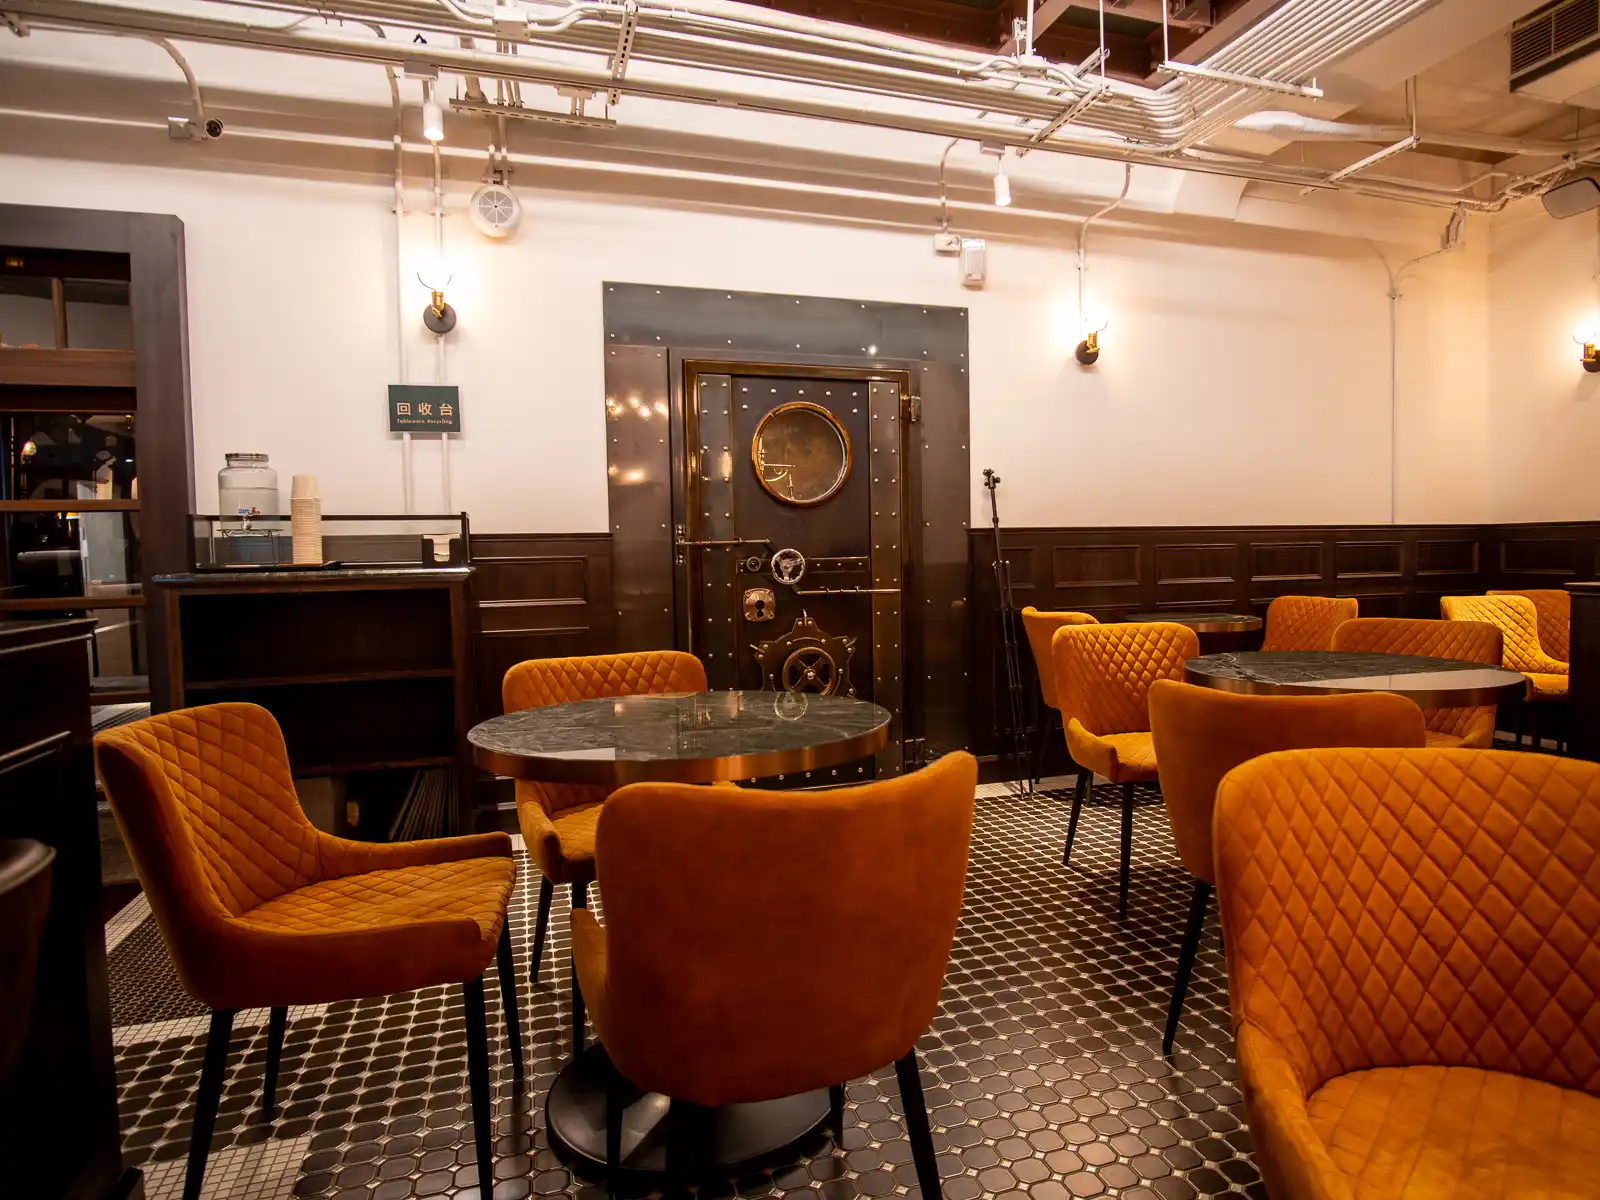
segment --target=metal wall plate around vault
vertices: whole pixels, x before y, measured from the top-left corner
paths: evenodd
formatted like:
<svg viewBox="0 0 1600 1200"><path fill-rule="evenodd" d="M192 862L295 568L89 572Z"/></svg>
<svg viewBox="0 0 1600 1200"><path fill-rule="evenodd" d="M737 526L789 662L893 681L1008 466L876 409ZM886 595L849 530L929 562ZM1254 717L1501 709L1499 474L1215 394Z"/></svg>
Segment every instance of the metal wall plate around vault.
<svg viewBox="0 0 1600 1200"><path fill-rule="evenodd" d="M612 567L618 650L648 650L675 645L672 516L672 471L668 352L660 346L607 346L605 353L605 392L610 526L613 540Z"/></svg>
<svg viewBox="0 0 1600 1200"><path fill-rule="evenodd" d="M674 430L687 430L686 390L695 362L846 369L856 378L885 382L892 375L907 379L908 403L894 415L901 434L895 478L901 490L896 511L901 524L898 573L903 593L896 616L889 601L874 607L874 638L898 651L895 666L883 670L900 684L900 731L906 769L969 743L967 712L969 459L967 430L969 393L967 313L965 308L606 282L603 286L606 349L664 356L662 376L651 380L664 390ZM669 454L661 468L674 485L663 518L660 495L652 489L649 504L613 479L611 527L617 539L619 644L688 646L690 598L685 572L675 572L674 525L689 524L689 447L657 430L634 449ZM873 553L871 578L886 577L885 551ZM699 523L717 520L700 514L727 511L701 505L693 510ZM898 620L899 637L888 636L890 621ZM692 449L707 445L713 440L700 436ZM877 691L878 657L871 663ZM664 609L670 625L658 624Z"/></svg>

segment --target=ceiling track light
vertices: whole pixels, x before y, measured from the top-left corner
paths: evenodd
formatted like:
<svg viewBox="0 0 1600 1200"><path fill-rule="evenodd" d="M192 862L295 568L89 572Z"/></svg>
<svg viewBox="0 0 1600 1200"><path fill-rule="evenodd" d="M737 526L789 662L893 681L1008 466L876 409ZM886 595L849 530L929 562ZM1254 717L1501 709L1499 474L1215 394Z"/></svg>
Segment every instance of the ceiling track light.
<svg viewBox="0 0 1600 1200"><path fill-rule="evenodd" d="M444 140L443 117L442 106L436 101L430 99L425 101L422 107L422 133L425 139L433 143L439 143Z"/></svg>

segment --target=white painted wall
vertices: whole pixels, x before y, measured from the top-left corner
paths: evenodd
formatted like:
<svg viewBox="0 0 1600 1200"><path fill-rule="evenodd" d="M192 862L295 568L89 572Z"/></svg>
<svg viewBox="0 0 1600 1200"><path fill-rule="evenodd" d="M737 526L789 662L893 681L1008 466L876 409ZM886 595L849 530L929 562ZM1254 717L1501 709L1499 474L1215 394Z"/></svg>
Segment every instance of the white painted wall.
<svg viewBox="0 0 1600 1200"><path fill-rule="evenodd" d="M1317 205L1246 200L1239 222L1132 218L1094 228L1089 292L1113 317L1096 370L1073 363L1075 275L1067 222L1024 239L990 238L990 285L979 293L960 288L953 261L932 255L928 230L684 204L665 195L625 197L529 186L519 174L526 226L509 245L484 241L460 215L467 191L451 189L447 238L460 326L449 342L447 378L462 385L466 430L453 449L454 501L481 531L598 531L607 527L603 429L601 282L606 279L968 306L971 315L972 463L1003 474L1003 518L1014 525L1382 522L1390 517L1388 276L1349 216ZM305 471L321 478L325 511L400 511L400 443L385 431L384 385L396 378L394 227L387 188L358 183L0 156L0 200L176 213L186 224L197 494L209 506L225 450L268 451L283 480ZM1407 281L1402 309L1399 521L1488 518L1487 258L1482 229L1474 226L1467 249L1423 265ZM434 379L434 352L417 319L427 294L410 278L432 240L419 189L406 230L406 346L415 382ZM1402 209L1384 224L1358 223L1395 260L1426 251L1438 219ZM439 441L418 438L415 467L419 510L442 505Z"/></svg>
<svg viewBox="0 0 1600 1200"><path fill-rule="evenodd" d="M1600 374L1586 373L1580 366L1581 349L1570 339L1573 329L1600 317L1596 256L1600 254L1600 225L1593 214L1554 221L1535 199L1517 204L1495 218L1489 272L1489 332L1493 347L1488 433L1494 451L1490 461L1491 505L1498 519L1509 521L1592 520L1600 513L1600 471L1595 468L1600 445Z"/></svg>

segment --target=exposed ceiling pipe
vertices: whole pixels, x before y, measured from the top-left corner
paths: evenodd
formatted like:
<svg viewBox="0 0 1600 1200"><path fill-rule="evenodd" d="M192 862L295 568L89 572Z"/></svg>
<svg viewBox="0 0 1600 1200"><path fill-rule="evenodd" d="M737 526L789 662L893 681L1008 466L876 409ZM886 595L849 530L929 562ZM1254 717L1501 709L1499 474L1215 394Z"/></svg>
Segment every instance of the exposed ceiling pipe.
<svg viewBox="0 0 1600 1200"><path fill-rule="evenodd" d="M1412 131L1406 126L1358 124L1324 120L1289 111L1267 110L1245 115L1234 123L1235 128L1292 140L1370 141L1388 144L1404 138ZM1600 137L1594 136L1564 140L1542 140L1474 133L1419 130L1415 133L1419 144L1474 150L1511 155L1554 156L1588 153L1600 149Z"/></svg>
<svg viewBox="0 0 1600 1200"><path fill-rule="evenodd" d="M589 49L606 61L615 53L618 23L631 9L639 15L631 59L775 78L822 88L918 102L915 110L721 88L633 73L618 81L610 72L394 39L386 42L298 28L315 14L281 0L254 0L255 4L303 14L293 25L275 28L203 15L86 0L9 0L20 13L46 12L52 23L116 33L142 33L406 68L419 67L477 76L818 119L1100 158L1130 164L1181 168L1313 190L1334 188L1389 199L1489 211L1501 206L1533 177L1514 179L1495 197L1469 197L1422 182L1330 178L1328 171L1213 151L1201 157L1190 144L1261 104L1261 95L1207 81L1173 80L1158 90L1080 78L1072 68L969 53L885 36L872 46L857 40L870 32L712 0L641 0L635 5L588 0L557 9L525 10L529 42L556 49ZM1425 8L1435 0L1290 0L1207 60L1238 72L1296 78ZM478 30L484 17L455 3L422 5L406 0L348 0L364 12L429 15L435 25L460 14ZM945 117L929 105L996 114L996 122ZM825 46L848 47L849 59L812 52ZM1038 124L1063 126L1042 139ZM1082 101L1099 91L1104 97L1090 106ZM1072 123L1061 123L1062 112L1074 109Z"/></svg>

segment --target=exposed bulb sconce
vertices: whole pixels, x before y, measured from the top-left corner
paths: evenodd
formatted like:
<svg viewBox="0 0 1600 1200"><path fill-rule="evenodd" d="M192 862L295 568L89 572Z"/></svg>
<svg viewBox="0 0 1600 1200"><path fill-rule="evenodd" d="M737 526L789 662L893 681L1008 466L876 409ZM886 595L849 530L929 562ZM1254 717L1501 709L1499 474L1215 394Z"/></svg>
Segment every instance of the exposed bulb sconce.
<svg viewBox="0 0 1600 1200"><path fill-rule="evenodd" d="M1600 342L1600 332L1593 323L1576 328L1572 334L1573 341L1582 347L1581 364L1585 371L1591 373L1600 372L1600 352L1597 352L1597 342Z"/></svg>
<svg viewBox="0 0 1600 1200"><path fill-rule="evenodd" d="M1098 336L1109 326L1109 317L1097 314L1086 314L1084 318L1085 336L1075 349L1075 357L1078 363L1087 366L1095 364L1100 354Z"/></svg>
<svg viewBox="0 0 1600 1200"><path fill-rule="evenodd" d="M422 109L422 132L425 139L433 143L441 143L444 139L443 114L442 106L436 101L429 99L424 102Z"/></svg>
<svg viewBox="0 0 1600 1200"><path fill-rule="evenodd" d="M453 279L453 275L446 276L441 283L436 275L426 279L419 271L417 277L420 284L431 292L430 303L424 308L423 319L425 325L432 333L443 336L455 328L457 321L456 311L444 300L444 290Z"/></svg>

